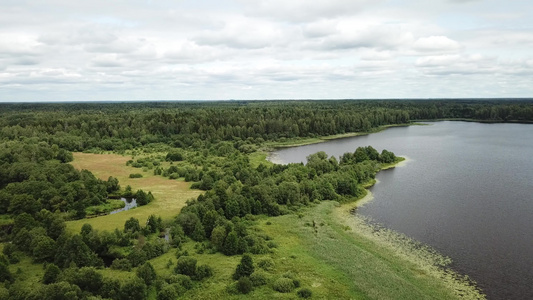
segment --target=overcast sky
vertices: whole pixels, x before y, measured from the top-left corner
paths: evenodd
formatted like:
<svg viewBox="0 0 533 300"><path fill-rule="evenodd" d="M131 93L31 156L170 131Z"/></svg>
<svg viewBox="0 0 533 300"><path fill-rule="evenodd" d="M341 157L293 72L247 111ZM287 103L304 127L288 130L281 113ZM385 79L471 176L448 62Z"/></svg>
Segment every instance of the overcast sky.
<svg viewBox="0 0 533 300"><path fill-rule="evenodd" d="M112 100L295 99L497 97L533 97L533 0L256 0L175 1L152 0L95 0L87 1L65 0L0 0L0 101Z"/></svg>

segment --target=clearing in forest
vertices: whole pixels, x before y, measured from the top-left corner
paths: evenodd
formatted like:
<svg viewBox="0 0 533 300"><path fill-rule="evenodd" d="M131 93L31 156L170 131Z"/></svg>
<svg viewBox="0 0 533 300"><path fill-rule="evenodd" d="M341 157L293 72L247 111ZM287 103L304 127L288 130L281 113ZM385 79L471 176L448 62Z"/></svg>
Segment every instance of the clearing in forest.
<svg viewBox="0 0 533 300"><path fill-rule="evenodd" d="M90 171L97 177L103 180L107 180L111 176L117 178L122 189L129 185L131 186L133 191L141 189L146 192L150 191L155 197L154 201L147 205L111 215L107 215L98 217L67 222L68 229L72 232L79 232L84 223L90 223L95 229L104 230L113 230L116 228L122 229L126 220L132 217L139 219L140 223L144 224L149 216L153 214L160 216L164 219L172 217L178 214L181 208L186 205L186 201L190 199L195 199L203 192L199 190L190 190L191 183L185 182L181 180L171 180L162 176L153 175L152 171L144 172L140 169L129 166L126 166L126 162L132 157L112 154L73 153L74 159L71 163L77 169L86 169ZM128 178L131 173L143 173L143 178Z"/></svg>

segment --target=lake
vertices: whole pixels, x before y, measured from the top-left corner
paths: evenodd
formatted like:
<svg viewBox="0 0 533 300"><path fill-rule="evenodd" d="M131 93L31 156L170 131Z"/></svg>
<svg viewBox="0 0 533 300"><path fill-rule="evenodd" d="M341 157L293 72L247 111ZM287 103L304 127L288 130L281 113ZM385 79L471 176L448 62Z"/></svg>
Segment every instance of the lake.
<svg viewBox="0 0 533 300"><path fill-rule="evenodd" d="M379 151L386 149L409 159L403 166L381 172L377 175L378 183L370 189L374 195L374 200L357 209L357 213L367 216L376 222L407 235L431 246L454 261L451 266L455 270L472 278L490 299L533 299L533 125L523 124L492 124L444 121L428 123L428 126L395 127L371 135L341 139L310 145L277 150L273 155L273 161L287 163L304 161L307 155L321 151L337 157L346 152L353 152L357 147L371 145Z"/></svg>

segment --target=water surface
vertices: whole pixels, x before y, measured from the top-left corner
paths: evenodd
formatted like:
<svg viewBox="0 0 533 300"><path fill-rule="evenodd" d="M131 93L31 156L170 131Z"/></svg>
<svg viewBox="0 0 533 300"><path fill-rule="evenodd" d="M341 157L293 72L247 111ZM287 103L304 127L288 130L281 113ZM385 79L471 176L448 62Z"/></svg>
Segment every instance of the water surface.
<svg viewBox="0 0 533 300"><path fill-rule="evenodd" d="M137 207L136 199L134 198L125 198L123 197L119 199L125 203L125 206L122 208L111 211L109 214L114 214L119 212L126 211L133 208Z"/></svg>
<svg viewBox="0 0 533 300"><path fill-rule="evenodd" d="M489 299L533 299L533 125L523 124L488 124L465 122L437 122L427 126L416 126L392 128L376 134L330 141L324 143L278 150L274 154L275 159L285 163L305 161L307 155L321 151L337 157L346 152L352 152L359 146L371 145L379 151L385 149L410 159L405 166L380 172L377 177L380 182L370 189L374 195L373 201L358 209L358 213L371 217L375 221L430 245L443 254L453 258L452 267L461 273L468 274L487 295Z"/></svg>

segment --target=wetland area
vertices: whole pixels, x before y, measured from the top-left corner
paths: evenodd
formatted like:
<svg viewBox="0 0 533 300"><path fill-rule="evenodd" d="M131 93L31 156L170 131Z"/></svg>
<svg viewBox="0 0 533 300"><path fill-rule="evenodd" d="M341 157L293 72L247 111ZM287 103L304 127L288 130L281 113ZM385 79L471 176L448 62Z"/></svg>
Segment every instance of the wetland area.
<svg viewBox="0 0 533 300"><path fill-rule="evenodd" d="M445 121L428 123L430 126L415 126L391 128L381 132L364 136L333 140L322 143L278 150L273 155L273 159L284 163L303 162L308 155L321 151L337 157L360 146L371 145L379 151L386 149L409 159L403 166L380 172L377 176L378 183L370 189L375 199L357 208L357 213L430 246L453 260L451 267L460 273L466 274L477 283L489 299L525 299L533 297L533 288L530 283L533 279L533 230L531 226L533 211L532 191L533 161L530 157L533 146L532 124L493 124Z"/></svg>

